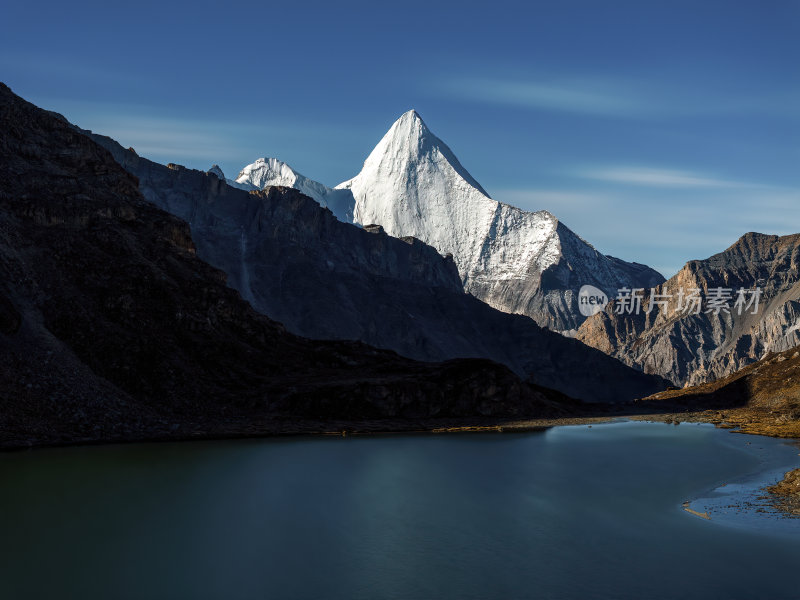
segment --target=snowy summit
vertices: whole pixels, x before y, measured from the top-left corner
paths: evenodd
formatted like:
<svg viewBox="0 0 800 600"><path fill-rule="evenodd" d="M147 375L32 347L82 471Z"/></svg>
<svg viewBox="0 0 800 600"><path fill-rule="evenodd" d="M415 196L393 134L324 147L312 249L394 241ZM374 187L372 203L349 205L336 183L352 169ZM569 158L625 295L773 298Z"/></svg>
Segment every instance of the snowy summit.
<svg viewBox="0 0 800 600"><path fill-rule="evenodd" d="M282 186L295 188L318 202L321 206L329 208L341 221L352 221L351 196L347 193L340 192L308 178L299 173L286 163L276 158L268 158L264 157L243 168L234 182L244 189L264 189L271 186Z"/></svg>

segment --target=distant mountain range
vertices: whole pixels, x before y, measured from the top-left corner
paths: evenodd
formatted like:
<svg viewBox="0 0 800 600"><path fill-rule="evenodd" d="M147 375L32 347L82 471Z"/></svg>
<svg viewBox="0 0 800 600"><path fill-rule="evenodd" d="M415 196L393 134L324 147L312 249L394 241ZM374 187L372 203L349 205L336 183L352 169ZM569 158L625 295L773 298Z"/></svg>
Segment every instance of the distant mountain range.
<svg viewBox="0 0 800 600"><path fill-rule="evenodd" d="M0 404L0 445L229 435L322 429L335 422L364 422L400 429L427 419L516 418L560 414L577 406L570 398L612 403L657 394L669 383L696 384L729 377L684 396L713 411L746 402L759 421L780 429L797 418L792 376L798 353L784 352L800 343L800 235L780 237L749 233L723 252L702 261L691 261L672 279L657 284L649 268L601 255L547 213L529 213L492 201L413 111L402 116L367 160L359 176L329 189L274 159L257 160L231 182L216 165L207 172L151 162L105 136L79 129L60 116L28 104L0 83ZM628 312L619 298L579 325L576 293L586 282L616 296L610 285L640 289L641 310ZM575 340L538 325L530 316L501 311L476 298L496 293L536 314L553 328L579 326ZM737 311L735 300L739 290L758 300ZM688 292L702 303L702 310L681 310ZM432 241L431 245L411 235L390 236L408 229ZM668 392L653 398L683 401L684 395ZM722 291L728 294L725 306L712 306Z"/></svg>
<svg viewBox="0 0 800 600"><path fill-rule="evenodd" d="M408 264L383 250L378 254L388 261L375 269L351 258L365 239L327 217L329 241L313 227L300 243L298 233L319 219L296 213L300 204L278 208L273 200L271 220L285 219L283 228L253 228L254 208L233 219L229 214L253 199L197 204L199 175L189 170L163 168L100 138L126 168L138 176L146 198L190 221L203 256L230 274L232 283L259 310L285 323L294 332L318 338L358 339L422 360L439 360L461 356L481 356L502 362L523 376L578 398L605 399L585 385L593 379L565 377L581 351L554 350L561 343L547 341L548 351L541 351L543 336L521 317L505 318L458 294L460 287L504 312L521 312L560 332L577 326L577 339L647 373L659 375L678 385L702 383L730 373L772 351L780 351L800 342L796 261L792 257L794 239L749 234L729 250L706 261L693 261L668 282L649 268L603 256L545 211L530 213L494 201L464 169L447 146L432 134L415 111L408 111L395 123L367 159L359 175L333 189L308 179L277 159L261 159L243 169L229 185L245 191L266 190L277 185L295 188L332 212L343 224L352 219L368 232L428 240L435 248L419 245L416 276L386 267ZM759 313L738 319L728 313L675 317L656 311L646 314L647 299L640 315L616 315L613 302L605 312L586 321L577 308L577 291L588 282L614 298L622 288L677 295L678 288L707 290L715 286L764 287ZM278 277L274 258L264 257L264 237L280 241L284 257L288 244L301 244L304 261L312 251L320 254L316 264L287 277L297 266L284 260ZM371 271L386 284L379 294L374 283L344 285L339 269L342 264L352 264L355 280ZM436 309L415 293L424 288L437 288ZM309 282L310 274L324 272L321 263L338 283ZM434 249L452 256L457 269L447 268ZM468 321L454 306L470 305ZM505 303L490 299L500 291L508 298ZM629 397L635 386L621 390L620 397ZM217 166L208 173L225 178ZM552 355L573 357L553 362ZM340 228L348 236L335 239ZM303 205L303 211L314 211L313 205ZM452 298L441 298L444 289ZM394 281L382 279L388 272Z"/></svg>
<svg viewBox="0 0 800 600"><path fill-rule="evenodd" d="M359 175L331 189L300 175L279 160L263 158L244 168L232 184L249 189L263 189L272 185L287 185L300 190L331 210L340 220L365 225L378 224L392 237L413 236L436 248L441 254L452 254L465 290L499 310L527 315L541 325L557 331L572 334L585 318L578 309L577 292L582 285L593 285L612 297L621 287L651 287L664 282L663 276L649 267L601 254L547 211L529 212L493 200L460 163L450 148L430 131L416 111L410 110L398 119L368 157Z"/></svg>
<svg viewBox="0 0 800 600"><path fill-rule="evenodd" d="M228 280L257 310L284 324L293 333L316 339L356 339L416 359L432 361L469 357L488 358L504 364L528 381L583 400L613 402L647 395L666 386L660 378L647 376L583 344L538 326L529 316L504 314L464 292L455 262L414 237L392 238L379 226L356 227L336 219L332 213L295 189L276 187L250 192L227 185L219 179L219 174L154 163L106 137L85 132L111 152L118 162L138 179L140 190L149 201L189 222L200 257L228 274ZM284 183L293 178L278 162L260 161L250 172L281 174Z"/></svg>
<svg viewBox="0 0 800 600"><path fill-rule="evenodd" d="M273 170L276 176L255 178L258 162L242 170L235 184L256 187L279 183L305 189L320 203L331 208L341 220L363 224L379 224L391 235L412 235L453 256L464 289L499 310L528 315L543 326L572 335L638 369L663 376L678 385L703 383L729 374L773 351L780 351L800 343L800 289L797 284L797 235L781 238L750 233L726 251L704 261L693 261L666 283L660 274L645 266L602 255L548 212L528 212L494 201L459 162L451 150L430 131L416 112L411 110L398 119L368 157L359 175L333 189L308 185L306 178L278 177L288 166ZM763 287L757 315L707 314L676 316L657 310L641 315L614 314L616 304L585 322L577 304L578 290L589 283L613 299L621 289L641 289L648 299L653 287L658 297L696 288L704 295L713 287L748 288ZM346 191L353 193L349 200L340 194Z"/></svg>

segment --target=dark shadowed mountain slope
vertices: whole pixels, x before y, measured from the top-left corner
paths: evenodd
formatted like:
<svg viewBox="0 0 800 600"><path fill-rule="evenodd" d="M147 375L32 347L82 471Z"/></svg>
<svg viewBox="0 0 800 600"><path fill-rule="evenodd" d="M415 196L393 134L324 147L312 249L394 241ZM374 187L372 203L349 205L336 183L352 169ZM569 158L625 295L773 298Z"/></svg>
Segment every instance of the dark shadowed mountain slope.
<svg viewBox="0 0 800 600"><path fill-rule="evenodd" d="M148 200L189 222L200 257L229 274L229 282L259 311L285 324L291 332L314 338L355 339L417 359L435 361L467 357L488 358L507 365L524 378L576 398L588 400L618 401L647 395L665 387L662 380L641 374L578 342L539 327L528 317L501 312L463 292L455 264L415 238L393 238L378 227L361 228L338 221L331 212L296 190L276 187L249 193L226 185L216 174L154 163L104 136L93 135L93 139L108 148L123 167L138 177L141 191Z"/></svg>
<svg viewBox="0 0 800 600"><path fill-rule="evenodd" d="M503 366L483 360L452 361L444 364L420 363L355 342L313 342L287 332L283 326L258 313L225 283L225 275L197 258L188 225L142 198L135 177L124 171L107 151L59 118L24 101L0 83L0 445L253 433L267 430L279 419L373 419L519 415L550 410L553 404Z"/></svg>

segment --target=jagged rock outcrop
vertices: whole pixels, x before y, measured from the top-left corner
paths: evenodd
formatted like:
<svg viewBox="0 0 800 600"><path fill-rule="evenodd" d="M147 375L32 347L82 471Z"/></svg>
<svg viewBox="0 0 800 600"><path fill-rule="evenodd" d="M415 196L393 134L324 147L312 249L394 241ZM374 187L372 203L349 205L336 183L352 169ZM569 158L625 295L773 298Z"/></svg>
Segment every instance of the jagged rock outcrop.
<svg viewBox="0 0 800 600"><path fill-rule="evenodd" d="M355 339L417 359L432 360L471 357L489 358L508 366L525 379L582 400L618 401L647 395L666 385L658 378L647 377L580 343L539 327L528 317L503 313L464 293L454 261L413 237L393 238L378 227L361 228L342 222L312 199L292 189L275 187L249 194L224 184L217 175L181 168L168 168L131 153L109 138L97 135L93 138L109 149L122 166L138 177L140 189L148 200L189 222L200 257L229 274L229 281L256 309L286 325L291 332L314 338Z"/></svg>
<svg viewBox="0 0 800 600"><path fill-rule="evenodd" d="M650 289L644 290L643 310L638 314L617 314L617 303L611 302L603 312L588 319L578 331L578 339L648 373L658 374L680 385L694 385L726 376L772 352L779 352L800 344L800 235L776 236L749 232L726 250L705 260L690 261L674 277L654 289L660 303L653 303L652 313L645 312L651 303ZM686 295L695 288L704 300L699 315L677 311L681 289ZM730 291L729 310L708 311L709 289L713 297L719 288ZM746 304L739 309L735 306L739 289L761 291L756 314L752 314L756 304L747 309L753 295L745 294Z"/></svg>
<svg viewBox="0 0 800 600"><path fill-rule="evenodd" d="M225 274L197 258L187 223L153 205L141 196L136 178L123 170L110 153L62 119L20 99L0 83L0 415L0 445L14 445L264 433L278 421L306 419L414 419L534 413L557 406L542 392L530 388L504 366L482 360L421 363L355 342L317 342L295 336L278 323L257 312L225 283ZM440 257L442 277L453 271ZM223 185L215 175L202 175L215 186ZM263 198L253 196L253 208L261 205ZM164 169L179 175L183 168Z"/></svg>

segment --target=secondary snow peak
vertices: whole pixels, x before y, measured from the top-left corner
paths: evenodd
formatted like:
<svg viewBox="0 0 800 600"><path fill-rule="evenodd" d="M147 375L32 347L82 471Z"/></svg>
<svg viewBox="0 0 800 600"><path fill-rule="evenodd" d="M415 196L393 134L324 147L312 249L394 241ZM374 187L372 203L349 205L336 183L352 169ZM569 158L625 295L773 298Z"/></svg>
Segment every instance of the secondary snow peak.
<svg viewBox="0 0 800 600"><path fill-rule="evenodd" d="M243 168L233 184L247 190L265 189L271 186L282 186L295 188L316 201L322 206L330 209L338 219L347 222L352 221L353 202L352 195L349 191L334 190L318 182L305 177L286 163L276 158L262 157Z"/></svg>

